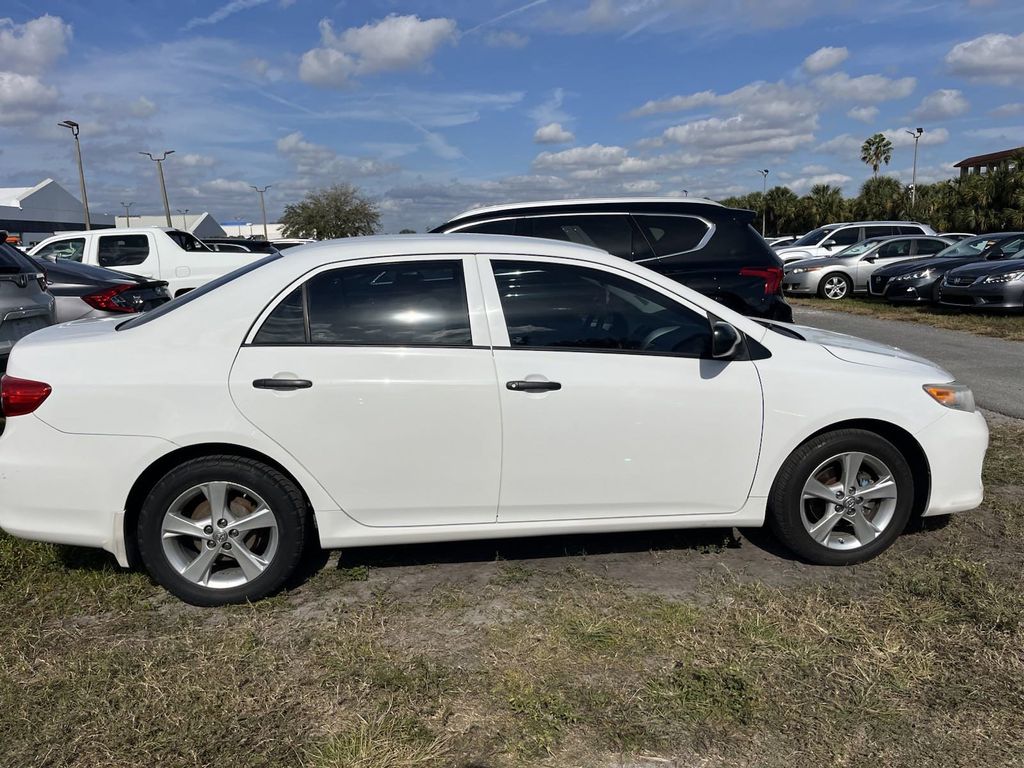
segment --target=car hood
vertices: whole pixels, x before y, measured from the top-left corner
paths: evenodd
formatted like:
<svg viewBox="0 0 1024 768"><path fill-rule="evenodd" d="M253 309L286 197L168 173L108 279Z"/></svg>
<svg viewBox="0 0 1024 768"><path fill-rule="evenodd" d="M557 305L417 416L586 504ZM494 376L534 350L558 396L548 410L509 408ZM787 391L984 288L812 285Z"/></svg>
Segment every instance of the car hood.
<svg viewBox="0 0 1024 768"><path fill-rule="evenodd" d="M949 257L923 257L900 261L899 263L880 268L874 272L875 275L886 276L894 276L916 272L925 269L932 269L940 272L944 272L950 269L977 261L978 257L953 258Z"/></svg>
<svg viewBox="0 0 1024 768"><path fill-rule="evenodd" d="M782 323L771 321L768 325L777 325L797 334L809 343L820 345L836 358L852 363L884 368L922 375L939 382L953 380L953 376L935 363L929 360L897 347L884 344L849 335L807 326Z"/></svg>
<svg viewBox="0 0 1024 768"><path fill-rule="evenodd" d="M1014 259L1012 260L1000 260L972 263L959 267L953 271L958 276L980 277L989 275L1000 274L1024 270L1024 259Z"/></svg>

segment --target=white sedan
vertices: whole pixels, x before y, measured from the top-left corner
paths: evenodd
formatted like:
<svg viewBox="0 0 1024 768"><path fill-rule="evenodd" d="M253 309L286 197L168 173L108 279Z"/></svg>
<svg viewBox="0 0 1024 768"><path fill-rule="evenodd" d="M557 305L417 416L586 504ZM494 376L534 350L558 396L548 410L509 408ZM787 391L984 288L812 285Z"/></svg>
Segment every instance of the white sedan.
<svg viewBox="0 0 1024 768"><path fill-rule="evenodd" d="M760 324L647 269L585 246L484 234L363 238L317 244L254 263L137 318L75 322L37 332L16 345L0 393L7 424L0 441L0 527L18 537L108 549L122 565L142 563L155 580L183 599L201 606L255 600L283 587L311 544L326 548L579 532L769 525L805 561L839 565L861 562L887 549L914 515L943 515L976 507L982 500L981 469L989 433L968 389L929 361L858 339L791 326Z"/></svg>

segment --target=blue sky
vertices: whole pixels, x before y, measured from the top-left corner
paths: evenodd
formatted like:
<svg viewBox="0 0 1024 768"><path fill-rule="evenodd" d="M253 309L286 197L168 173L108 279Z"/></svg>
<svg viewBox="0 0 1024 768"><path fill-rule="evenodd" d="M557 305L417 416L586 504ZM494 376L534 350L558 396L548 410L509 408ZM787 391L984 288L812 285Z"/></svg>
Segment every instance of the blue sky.
<svg viewBox="0 0 1024 768"><path fill-rule="evenodd" d="M919 182L951 177L953 163L969 155L1024 145L1024 6L1017 0L541 0L349 1L263 0L65 2L6 0L0 22L0 186L29 185L51 175L73 192L78 189L70 136L55 123L68 118L79 121L92 208L115 213L121 200L135 201L133 213L161 212L153 165L136 153L175 149L166 167L172 209L209 210L220 219L257 217L258 201L248 184L273 185L267 196L270 218L308 190L338 182L354 183L381 204L385 230L424 229L468 207L492 202L601 194L682 194L719 197L761 189L757 168L770 168L769 184L784 183L800 194L819 181L839 184L852 195L871 171L858 161L860 142L875 131L888 132L896 147L889 171L909 183L913 149L905 128L924 127L918 167Z"/></svg>

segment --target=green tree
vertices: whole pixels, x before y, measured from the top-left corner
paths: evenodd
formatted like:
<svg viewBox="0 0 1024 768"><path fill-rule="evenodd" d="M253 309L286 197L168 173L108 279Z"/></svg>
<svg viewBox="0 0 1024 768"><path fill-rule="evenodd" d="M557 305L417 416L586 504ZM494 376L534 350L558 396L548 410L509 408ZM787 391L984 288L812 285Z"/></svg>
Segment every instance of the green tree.
<svg viewBox="0 0 1024 768"><path fill-rule="evenodd" d="M375 203L363 197L355 187L347 184L340 184L324 189L312 191L299 203L286 205L281 219L284 237L314 237L318 239L330 239L374 234L379 229L380 213Z"/></svg>
<svg viewBox="0 0 1024 768"><path fill-rule="evenodd" d="M892 142L881 133L876 133L864 142L861 149L861 160L872 168L874 176L877 176L878 170L882 164L888 165L892 157L893 147Z"/></svg>
<svg viewBox="0 0 1024 768"><path fill-rule="evenodd" d="M827 184L819 184L812 187L807 197L809 209L817 225L845 220L847 206L840 188Z"/></svg>
<svg viewBox="0 0 1024 768"><path fill-rule="evenodd" d="M775 186L766 193L765 200L770 231L776 234L791 234L796 232L798 227L799 197L789 188L781 186Z"/></svg>
<svg viewBox="0 0 1024 768"><path fill-rule="evenodd" d="M867 180L862 186L859 195L853 203L854 215L858 218L864 220L897 220L906 217L909 206L909 201L907 193L900 181L890 176L875 177Z"/></svg>

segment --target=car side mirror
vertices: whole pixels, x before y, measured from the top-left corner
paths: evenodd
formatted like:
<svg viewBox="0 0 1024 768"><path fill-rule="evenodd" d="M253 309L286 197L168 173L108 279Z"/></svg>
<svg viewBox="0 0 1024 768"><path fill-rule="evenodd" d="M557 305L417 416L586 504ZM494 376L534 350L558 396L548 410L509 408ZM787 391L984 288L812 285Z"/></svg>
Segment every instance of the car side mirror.
<svg viewBox="0 0 1024 768"><path fill-rule="evenodd" d="M873 254L872 255L868 255L862 258L862 261L870 263L874 263L879 256Z"/></svg>
<svg viewBox="0 0 1024 768"><path fill-rule="evenodd" d="M743 347L743 338L739 331L732 325L724 321L714 321L712 325L712 358L723 360L735 359Z"/></svg>
<svg viewBox="0 0 1024 768"><path fill-rule="evenodd" d="M835 240L829 239L822 243L822 247L829 249L835 248L837 244Z"/></svg>

